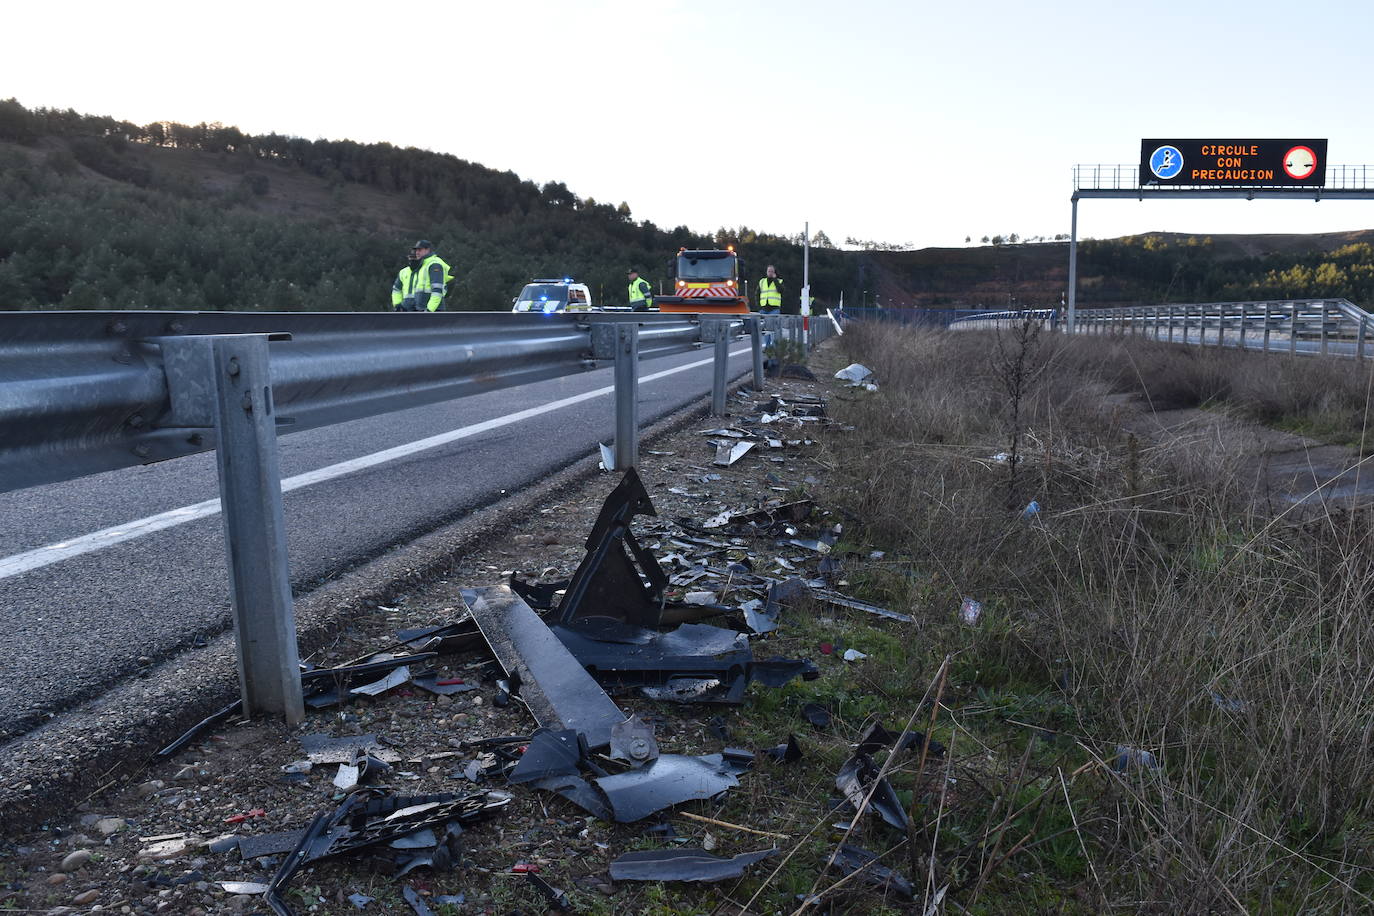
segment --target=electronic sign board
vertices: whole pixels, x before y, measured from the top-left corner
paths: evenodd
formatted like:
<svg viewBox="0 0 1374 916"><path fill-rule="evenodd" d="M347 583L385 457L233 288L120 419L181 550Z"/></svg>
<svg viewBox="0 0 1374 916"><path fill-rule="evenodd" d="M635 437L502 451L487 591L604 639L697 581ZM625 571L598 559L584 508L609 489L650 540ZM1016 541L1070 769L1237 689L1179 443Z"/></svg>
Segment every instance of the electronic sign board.
<svg viewBox="0 0 1374 916"><path fill-rule="evenodd" d="M1325 182L1327 139L1275 139L1253 140L1221 139L1143 139L1141 145L1140 186L1178 185L1182 186L1263 187L1323 187Z"/></svg>

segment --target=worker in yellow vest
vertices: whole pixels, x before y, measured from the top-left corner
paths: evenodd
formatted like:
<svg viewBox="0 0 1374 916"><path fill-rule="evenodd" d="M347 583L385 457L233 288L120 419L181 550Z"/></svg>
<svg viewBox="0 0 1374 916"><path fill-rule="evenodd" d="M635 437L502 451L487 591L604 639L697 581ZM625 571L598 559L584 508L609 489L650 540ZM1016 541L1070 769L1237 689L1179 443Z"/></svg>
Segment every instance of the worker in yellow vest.
<svg viewBox="0 0 1374 916"><path fill-rule="evenodd" d="M423 311L434 312L440 309L447 286L453 279L449 265L433 253L433 243L427 240L419 240L410 252L407 265L401 269L393 285L391 296L392 307L396 311Z"/></svg>
<svg viewBox="0 0 1374 916"><path fill-rule="evenodd" d="M632 311L648 311L652 304L652 285L646 280L640 278L636 269L630 269L628 273L628 300Z"/></svg>
<svg viewBox="0 0 1374 916"><path fill-rule="evenodd" d="M759 296L759 311L764 314L778 314L782 304L782 280L778 278L774 265L768 265L766 271L767 276L759 280L757 285Z"/></svg>

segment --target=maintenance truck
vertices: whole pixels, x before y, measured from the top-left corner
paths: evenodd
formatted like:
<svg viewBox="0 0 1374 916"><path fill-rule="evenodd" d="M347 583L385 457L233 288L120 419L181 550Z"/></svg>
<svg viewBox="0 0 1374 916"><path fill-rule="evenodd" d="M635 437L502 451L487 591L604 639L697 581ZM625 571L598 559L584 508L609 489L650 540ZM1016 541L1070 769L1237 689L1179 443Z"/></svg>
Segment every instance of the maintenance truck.
<svg viewBox="0 0 1374 916"><path fill-rule="evenodd" d="M750 311L748 299L740 278L744 264L735 252L733 246L729 246L724 250L698 250L680 249L670 268L670 273L673 289L671 294L654 296L654 305L662 312L714 314L746 314Z"/></svg>

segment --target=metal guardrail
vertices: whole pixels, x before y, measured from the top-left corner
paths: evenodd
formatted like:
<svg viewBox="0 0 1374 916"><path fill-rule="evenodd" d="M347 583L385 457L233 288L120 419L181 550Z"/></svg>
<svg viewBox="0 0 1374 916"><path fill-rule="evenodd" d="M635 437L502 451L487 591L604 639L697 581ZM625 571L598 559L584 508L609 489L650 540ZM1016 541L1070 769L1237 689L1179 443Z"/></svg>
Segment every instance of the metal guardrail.
<svg viewBox="0 0 1374 916"><path fill-rule="evenodd" d="M1060 312L1056 309L1007 310L971 309L877 308L844 308L841 319L852 321L882 322L913 326L954 329L965 329L979 327L994 327L1010 321L1020 321L1028 314L1049 321L1052 328L1058 326Z"/></svg>
<svg viewBox="0 0 1374 916"><path fill-rule="evenodd" d="M635 467L638 453L638 362L714 345L712 412L725 413L729 343L743 332L752 339L754 387L763 387L763 325L815 346L828 334L828 322L816 322L808 336L800 316L704 316L639 313L518 314L514 313L185 313L141 311L0 313L0 492L216 450L244 711L281 713L293 725L304 717L287 558L277 439L282 434L615 365L616 467Z"/></svg>
<svg viewBox="0 0 1374 916"><path fill-rule="evenodd" d="M1077 310L1077 334L1135 335L1168 342L1295 354L1346 356L1362 359L1374 354L1374 316L1345 299L1308 299L1292 300L1189 304Z"/></svg>
<svg viewBox="0 0 1374 916"><path fill-rule="evenodd" d="M1374 354L1374 316L1345 299L1304 299L1294 300L1188 304L1077 310L1075 333L1083 335L1135 335L1166 342L1296 354L1346 356L1362 359ZM842 316L848 320L880 321L957 330L992 329L1031 319L1044 322L1049 331L1066 329L1060 309L1002 310L846 309Z"/></svg>

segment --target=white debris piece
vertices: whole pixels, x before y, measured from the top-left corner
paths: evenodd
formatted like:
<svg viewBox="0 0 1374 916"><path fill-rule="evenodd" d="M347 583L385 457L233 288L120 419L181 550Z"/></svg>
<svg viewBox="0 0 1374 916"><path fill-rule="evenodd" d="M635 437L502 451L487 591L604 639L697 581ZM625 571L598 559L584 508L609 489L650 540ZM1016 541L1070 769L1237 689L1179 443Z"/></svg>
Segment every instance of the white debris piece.
<svg viewBox="0 0 1374 916"><path fill-rule="evenodd" d="M852 387L861 385L873 377L873 372L866 367L857 363L853 363L843 369L836 372L834 376L837 379L845 380L850 382Z"/></svg>

